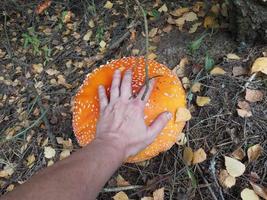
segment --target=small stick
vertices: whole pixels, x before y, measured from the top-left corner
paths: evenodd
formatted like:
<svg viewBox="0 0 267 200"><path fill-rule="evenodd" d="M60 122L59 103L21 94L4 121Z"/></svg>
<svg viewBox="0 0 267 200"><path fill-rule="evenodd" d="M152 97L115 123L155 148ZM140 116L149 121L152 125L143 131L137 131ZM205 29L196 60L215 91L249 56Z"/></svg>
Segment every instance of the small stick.
<svg viewBox="0 0 267 200"><path fill-rule="evenodd" d="M128 186L121 187L107 188L103 188L102 193L115 192L123 191L128 190L132 190L141 188L144 186L138 185L132 185Z"/></svg>

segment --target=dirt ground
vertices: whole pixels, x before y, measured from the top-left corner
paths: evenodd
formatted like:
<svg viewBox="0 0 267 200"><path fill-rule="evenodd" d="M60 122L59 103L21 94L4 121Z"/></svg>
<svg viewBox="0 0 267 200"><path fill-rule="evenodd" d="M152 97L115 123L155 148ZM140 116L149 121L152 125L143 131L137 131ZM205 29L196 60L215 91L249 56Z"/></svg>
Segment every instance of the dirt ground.
<svg viewBox="0 0 267 200"><path fill-rule="evenodd" d="M3 1L0 6L0 131L0 194L7 192L26 181L39 170L61 159L61 152L67 149L72 152L79 148L72 130L71 100L87 73L110 60L133 55L145 55L143 16L137 11L135 1L114 1L111 9L104 8L106 1L53 1L50 7L40 15L33 13L39 1L14 1ZM192 83L199 82L203 85L201 91L194 94L187 88L188 102L192 117L183 130L188 139L187 145L194 149L203 148L207 154L207 160L196 165L186 166L183 160L184 146L174 145L171 149L144 163L138 164L124 164L108 182L97 199L111 199L118 192L122 190L132 199L140 199L145 196L151 196L156 189L164 187L165 195L164 199L177 199L181 200L192 199L223 199L228 200L241 199L240 192L246 187L251 188L249 183L253 173L257 175L256 182L266 187L267 183L267 117L266 76L260 75L250 81L251 74L245 73L239 76L233 76L233 67L240 67L248 72L254 60L267 50L267 46L263 44L249 46L235 42L235 38L225 26L210 31L201 26L193 33L189 33L187 24L181 32L177 26L168 24L169 11L153 14L148 23L149 29L156 28L162 30L170 25L172 30L162 31L150 39L151 50L156 56L156 60L172 69L178 65L181 59L186 57L189 61L185 68L185 75ZM246 166L246 171L231 188L225 188L219 182L220 169L225 169L224 156L231 155L233 151L240 147L245 151L254 144L260 144L263 149L262 155L255 162L248 162L247 156L241 160ZM252 116L244 118L237 114L237 102L245 99L246 87L262 91L264 96L261 101L250 103ZM214 77L204 70L205 60L207 54L227 73ZM162 1L155 10L165 3L170 11L180 7L189 7L195 5L195 1ZM209 96L212 102L202 107L196 105L196 96ZM119 174L133 186L129 190L117 185L116 178ZM56 150L56 155L48 160L43 153L46 145ZM206 34L196 52L190 51L190 44ZM143 1L141 5L149 11L153 11L154 1ZM228 53L235 53L240 59L226 59ZM1 174L1 170L7 169L7 165L11 169L8 174ZM83 38L90 31L91 35L89 41ZM67 11L71 11L71 19L66 19ZM102 48L99 41L106 41L106 46ZM227 23L227 19L221 19L220 24ZM209 2L208 8L218 2ZM24 43L29 35L29 44ZM205 15L198 18L203 21ZM88 25L91 19L94 23ZM208 13L209 9L203 10Z"/></svg>

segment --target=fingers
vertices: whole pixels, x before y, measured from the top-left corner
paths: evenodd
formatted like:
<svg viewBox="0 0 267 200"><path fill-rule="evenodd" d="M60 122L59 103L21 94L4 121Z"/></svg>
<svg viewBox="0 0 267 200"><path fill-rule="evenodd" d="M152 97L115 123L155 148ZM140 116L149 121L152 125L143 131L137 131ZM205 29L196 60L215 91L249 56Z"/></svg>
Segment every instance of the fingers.
<svg viewBox="0 0 267 200"><path fill-rule="evenodd" d="M120 94L119 87L120 87L121 77L121 71L117 69L117 71L116 69L113 75L113 78L111 87L110 96L110 102L111 102L118 98Z"/></svg>
<svg viewBox="0 0 267 200"><path fill-rule="evenodd" d="M104 112L103 111L108 104L108 100L104 86L100 85L98 89L98 92L100 104L100 112Z"/></svg>
<svg viewBox="0 0 267 200"><path fill-rule="evenodd" d="M121 97L125 99L129 99L132 95L132 89L131 85L132 81L132 72L131 70L127 70L124 75L121 85Z"/></svg>
<svg viewBox="0 0 267 200"><path fill-rule="evenodd" d="M152 139L151 143L155 138L164 128L172 117L172 114L169 112L164 112L160 114L152 123L148 128L148 132L151 137L152 135Z"/></svg>
<svg viewBox="0 0 267 200"><path fill-rule="evenodd" d="M149 81L149 87L146 94L144 100L143 98L144 102L147 102L153 89L155 81L156 80L152 79ZM146 85L144 85L140 91L137 96L137 98L140 98L140 100L143 96L146 89Z"/></svg>

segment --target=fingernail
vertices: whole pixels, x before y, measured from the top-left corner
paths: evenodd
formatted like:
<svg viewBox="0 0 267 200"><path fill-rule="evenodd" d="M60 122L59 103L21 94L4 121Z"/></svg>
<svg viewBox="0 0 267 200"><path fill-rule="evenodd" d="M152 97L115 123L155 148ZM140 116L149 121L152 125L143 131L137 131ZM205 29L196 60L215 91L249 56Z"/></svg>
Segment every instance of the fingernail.
<svg viewBox="0 0 267 200"><path fill-rule="evenodd" d="M172 113L168 112L167 113L167 117L169 121L172 117Z"/></svg>
<svg viewBox="0 0 267 200"><path fill-rule="evenodd" d="M121 72L120 69L116 69L115 72L117 74L119 74Z"/></svg>

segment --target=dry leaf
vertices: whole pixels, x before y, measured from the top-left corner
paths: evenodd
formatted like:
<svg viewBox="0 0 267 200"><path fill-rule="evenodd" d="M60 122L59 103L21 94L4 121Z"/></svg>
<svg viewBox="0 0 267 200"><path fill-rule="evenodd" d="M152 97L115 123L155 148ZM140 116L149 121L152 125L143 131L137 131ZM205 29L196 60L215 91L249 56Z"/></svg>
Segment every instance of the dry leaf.
<svg viewBox="0 0 267 200"><path fill-rule="evenodd" d="M246 155L244 151L241 147L240 147L236 149L232 154L233 157L239 160L242 160Z"/></svg>
<svg viewBox="0 0 267 200"><path fill-rule="evenodd" d="M198 18L196 13L192 12L187 12L189 13L185 13L183 16L183 18L187 21L191 22L197 20Z"/></svg>
<svg viewBox="0 0 267 200"><path fill-rule="evenodd" d="M137 165L143 167L147 167L150 163L150 161L148 160L144 161L143 161L135 163Z"/></svg>
<svg viewBox="0 0 267 200"><path fill-rule="evenodd" d="M157 55L155 53L151 53L148 55L148 59L153 60L157 58Z"/></svg>
<svg viewBox="0 0 267 200"><path fill-rule="evenodd" d="M153 192L153 199L156 200L164 200L164 187L161 187L163 188L158 189Z"/></svg>
<svg viewBox="0 0 267 200"><path fill-rule="evenodd" d="M99 45L101 48L105 48L106 46L106 42L102 40L99 44Z"/></svg>
<svg viewBox="0 0 267 200"><path fill-rule="evenodd" d="M53 69L49 68L51 69L48 69L45 71L48 75L53 76L51 75L56 75L60 73L58 70Z"/></svg>
<svg viewBox="0 0 267 200"><path fill-rule="evenodd" d="M183 26L185 22L185 18L183 17L181 17L175 20L175 24L179 27L179 30L182 30Z"/></svg>
<svg viewBox="0 0 267 200"><path fill-rule="evenodd" d="M232 74L233 72L233 76L234 76L237 77L235 76L247 75L248 72L247 71L244 67L238 66L234 67L233 66Z"/></svg>
<svg viewBox="0 0 267 200"><path fill-rule="evenodd" d="M114 196L113 197L114 200L129 200L128 196L127 195L127 194L122 191L119 192Z"/></svg>
<svg viewBox="0 0 267 200"><path fill-rule="evenodd" d="M227 58L230 60L240 60L240 57L237 55L232 53L228 53L230 54L227 54Z"/></svg>
<svg viewBox="0 0 267 200"><path fill-rule="evenodd" d="M201 83L197 82L193 84L191 88L191 91L194 93L202 91L201 90Z"/></svg>
<svg viewBox="0 0 267 200"><path fill-rule="evenodd" d="M215 66L210 72L211 75L224 75L226 72L221 68L217 66Z"/></svg>
<svg viewBox="0 0 267 200"><path fill-rule="evenodd" d="M199 148L198 150L193 153L193 158L192 163L195 164L200 163L206 160L207 158L207 156L205 152L202 148Z"/></svg>
<svg viewBox="0 0 267 200"><path fill-rule="evenodd" d="M236 184L236 179L230 175L228 174L227 170L221 170L219 176L219 181L222 186L228 188L230 188Z"/></svg>
<svg viewBox="0 0 267 200"><path fill-rule="evenodd" d="M35 13L39 15L40 14L44 12L44 11L50 7L52 0L46 0L42 2L36 7L35 12Z"/></svg>
<svg viewBox="0 0 267 200"><path fill-rule="evenodd" d="M169 16L167 20L168 24L173 25L177 24L176 23L174 19L170 16L170 18Z"/></svg>
<svg viewBox="0 0 267 200"><path fill-rule="evenodd" d="M95 24L93 20L91 20L93 19L89 20L88 25L90 28L94 28L95 26Z"/></svg>
<svg viewBox="0 0 267 200"><path fill-rule="evenodd" d="M141 200L153 200L153 197L142 197Z"/></svg>
<svg viewBox="0 0 267 200"><path fill-rule="evenodd" d="M62 160L70 156L70 150L68 149L64 149L60 154L60 158L58 159Z"/></svg>
<svg viewBox="0 0 267 200"><path fill-rule="evenodd" d="M184 134L183 132L179 134L177 138L176 143L178 145L185 145L187 142L187 138L185 134L185 132Z"/></svg>
<svg viewBox="0 0 267 200"><path fill-rule="evenodd" d="M183 77L182 79L182 83L185 90L186 89L190 88L190 81L188 77Z"/></svg>
<svg viewBox="0 0 267 200"><path fill-rule="evenodd" d="M200 22L193 24L189 30L189 33L195 33L197 29L202 23L203 22Z"/></svg>
<svg viewBox="0 0 267 200"><path fill-rule="evenodd" d="M15 186L14 184L10 184L6 189L7 192L10 192L14 190Z"/></svg>
<svg viewBox="0 0 267 200"><path fill-rule="evenodd" d="M172 15L176 17L180 17L181 16L185 13L189 12L189 8L185 7L183 8L179 8L169 13Z"/></svg>
<svg viewBox="0 0 267 200"><path fill-rule="evenodd" d="M111 9L113 7L113 3L109 1L107 1L104 6L104 8L109 9Z"/></svg>
<svg viewBox="0 0 267 200"><path fill-rule="evenodd" d="M206 16L204 20L204 22L203 26L206 28L217 28L219 26L218 22L214 16Z"/></svg>
<svg viewBox="0 0 267 200"><path fill-rule="evenodd" d="M256 161L261 155L263 151L263 148L259 145L261 144L257 144L255 145L254 145L248 148L247 153L249 162Z"/></svg>
<svg viewBox="0 0 267 200"><path fill-rule="evenodd" d="M201 96L197 96L196 103L197 105L201 107L209 104L211 100L210 97Z"/></svg>
<svg viewBox="0 0 267 200"><path fill-rule="evenodd" d="M27 166L31 166L35 161L36 160L34 154L30 155L29 155L26 160L27 160Z"/></svg>
<svg viewBox="0 0 267 200"><path fill-rule="evenodd" d="M59 75L57 76L58 80L57 83L62 85L66 87L67 88L71 88L72 86L70 84L66 83L66 81L64 77L62 76L64 75Z"/></svg>
<svg viewBox="0 0 267 200"><path fill-rule="evenodd" d="M252 73L257 72L261 72L267 75L267 57L259 57L261 58L257 58L254 62L252 66L251 71Z"/></svg>
<svg viewBox="0 0 267 200"><path fill-rule="evenodd" d="M39 74L40 73L43 71L43 66L40 62L39 64L34 64L32 65L34 72Z"/></svg>
<svg viewBox="0 0 267 200"><path fill-rule="evenodd" d="M210 11L216 15L217 16L219 14L220 10L220 4L216 4L212 6L210 10Z"/></svg>
<svg viewBox="0 0 267 200"><path fill-rule="evenodd" d="M47 167L51 166L55 163L54 162L53 160L49 160L47 164Z"/></svg>
<svg viewBox="0 0 267 200"><path fill-rule="evenodd" d="M244 110L246 110L250 111L251 109L249 103L245 101L240 101L239 99L237 106L238 104L238 107Z"/></svg>
<svg viewBox="0 0 267 200"><path fill-rule="evenodd" d="M54 149L50 146L46 146L48 147L44 147L44 154L45 158L51 159L51 158L55 157L56 153L55 149Z"/></svg>
<svg viewBox="0 0 267 200"><path fill-rule="evenodd" d="M193 159L193 155L194 155L193 151L191 147L185 147L184 151L183 152L183 159L186 165L189 165L187 166L191 165Z"/></svg>
<svg viewBox="0 0 267 200"><path fill-rule="evenodd" d="M158 28L152 28L149 32L149 37L151 37L151 38L155 36L156 36L157 32L158 32Z"/></svg>
<svg viewBox="0 0 267 200"><path fill-rule="evenodd" d="M10 163L10 165L6 165L3 170L0 171L0 178L7 178L13 174L14 172L14 165L13 167Z"/></svg>
<svg viewBox="0 0 267 200"><path fill-rule="evenodd" d="M70 22L71 20L72 15L73 17L73 13L71 11L67 11L64 16L62 21L64 22L62 23L66 23L65 24ZM72 24L71 23L71 25L72 25Z"/></svg>
<svg viewBox="0 0 267 200"><path fill-rule="evenodd" d="M172 30L173 26L169 24L163 28L162 31L166 33L168 33Z"/></svg>
<svg viewBox="0 0 267 200"><path fill-rule="evenodd" d="M249 89L247 87L246 92L245 99L250 102L255 102L262 101L263 99L263 93L259 90L257 90Z"/></svg>
<svg viewBox="0 0 267 200"><path fill-rule="evenodd" d="M131 184L123 178L119 173L118 176L116 178L117 186L121 187L122 186L128 186Z"/></svg>
<svg viewBox="0 0 267 200"><path fill-rule="evenodd" d="M84 35L83 40L87 42L88 41L89 41L92 35L92 31L90 30Z"/></svg>
<svg viewBox="0 0 267 200"><path fill-rule="evenodd" d="M263 188L265 187L259 185L252 182L250 182L251 186L252 186L255 193L264 199L267 200L267 188Z"/></svg>
<svg viewBox="0 0 267 200"><path fill-rule="evenodd" d="M160 12L167 12L168 10L167 6L166 5L166 4L162 5L158 10Z"/></svg>
<svg viewBox="0 0 267 200"><path fill-rule="evenodd" d="M241 195L242 200L260 200L256 193L252 190L250 189L246 188L242 190Z"/></svg>
<svg viewBox="0 0 267 200"><path fill-rule="evenodd" d="M237 112L239 116L243 118L247 118L252 116L252 112L250 111L245 110L241 109L237 109Z"/></svg>
<svg viewBox="0 0 267 200"><path fill-rule="evenodd" d="M233 158L226 156L225 157L225 164L227 172L233 177L238 177L242 175L245 171L245 169L246 169L244 164L237 160Z"/></svg>
<svg viewBox="0 0 267 200"><path fill-rule="evenodd" d="M191 115L190 111L186 108L183 108L181 107L177 109L176 114L175 122L184 122L190 120L192 116Z"/></svg>

